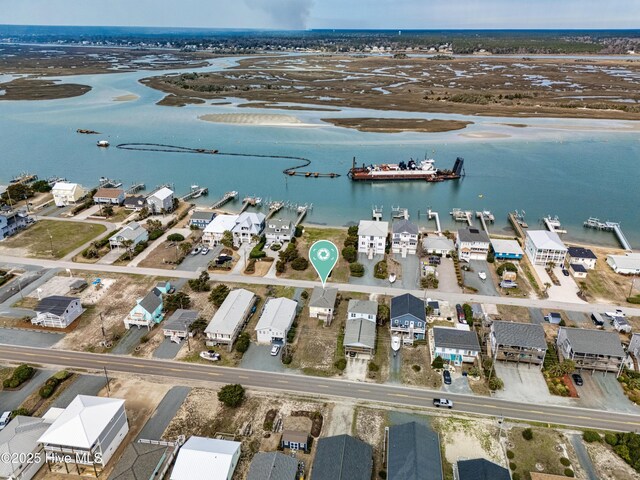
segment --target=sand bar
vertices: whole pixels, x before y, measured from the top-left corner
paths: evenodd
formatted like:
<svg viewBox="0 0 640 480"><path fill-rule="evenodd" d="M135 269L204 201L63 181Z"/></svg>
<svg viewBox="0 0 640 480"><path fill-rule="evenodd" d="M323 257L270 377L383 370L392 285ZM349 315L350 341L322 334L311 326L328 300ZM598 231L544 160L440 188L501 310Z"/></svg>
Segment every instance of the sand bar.
<svg viewBox="0 0 640 480"><path fill-rule="evenodd" d="M311 124L306 124L302 122L296 117L292 115L278 114L257 114L225 113L223 114L210 114L199 116L198 119L210 122L246 125L275 126L311 126Z"/></svg>

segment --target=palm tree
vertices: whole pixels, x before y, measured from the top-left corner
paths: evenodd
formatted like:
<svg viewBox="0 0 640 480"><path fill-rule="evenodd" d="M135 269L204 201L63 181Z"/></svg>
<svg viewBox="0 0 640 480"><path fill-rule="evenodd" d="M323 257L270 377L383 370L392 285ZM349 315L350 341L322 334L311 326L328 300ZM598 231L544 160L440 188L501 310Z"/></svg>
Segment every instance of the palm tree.
<svg viewBox="0 0 640 480"><path fill-rule="evenodd" d="M546 282L544 283L545 289L545 293L552 285L552 284L548 282Z"/></svg>
<svg viewBox="0 0 640 480"><path fill-rule="evenodd" d="M125 249L127 253L128 259L131 260L132 258L132 251L131 247L133 246L133 240L129 239L122 239L120 243Z"/></svg>

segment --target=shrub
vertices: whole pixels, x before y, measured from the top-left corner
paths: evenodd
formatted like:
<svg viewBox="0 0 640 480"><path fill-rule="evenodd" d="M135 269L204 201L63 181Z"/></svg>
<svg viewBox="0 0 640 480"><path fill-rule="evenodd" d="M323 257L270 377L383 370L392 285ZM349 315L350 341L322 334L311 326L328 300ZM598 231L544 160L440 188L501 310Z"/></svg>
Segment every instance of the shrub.
<svg viewBox="0 0 640 480"><path fill-rule="evenodd" d="M294 242L290 242L287 246L285 250L280 252L279 255L280 260L284 261L285 263L290 262L294 260L299 257L299 254L296 246Z"/></svg>
<svg viewBox="0 0 640 480"><path fill-rule="evenodd" d="M15 368L11 376L3 381L3 388L16 388L32 378L35 373L35 369L29 365L23 364Z"/></svg>
<svg viewBox="0 0 640 480"><path fill-rule="evenodd" d="M574 471L570 468L566 468L564 471L564 475L568 477L574 477L575 475Z"/></svg>
<svg viewBox="0 0 640 480"><path fill-rule="evenodd" d="M494 376L488 381L488 386L491 390L495 391L496 390L500 390L504 388L504 382L499 378L495 376Z"/></svg>
<svg viewBox="0 0 640 480"><path fill-rule="evenodd" d="M178 233L173 233L167 236L167 240L171 242L180 242L185 240L185 238L182 234Z"/></svg>
<svg viewBox="0 0 640 480"><path fill-rule="evenodd" d="M225 406L233 408L238 407L242 402L244 398L245 393L245 389L239 384L230 384L226 385L219 390L217 396L219 401L223 403Z"/></svg>
<svg viewBox="0 0 640 480"><path fill-rule="evenodd" d="M517 469L517 464L513 463L515 462L510 462L509 464L509 468L513 471Z"/></svg>
<svg viewBox="0 0 640 480"><path fill-rule="evenodd" d="M250 345L250 337L249 333L245 332L242 332L238 337L235 343L235 350L240 353L245 353L248 349Z"/></svg>
<svg viewBox="0 0 640 480"><path fill-rule="evenodd" d="M384 470L379 470L378 473L378 477L383 480L385 480L387 477L387 472Z"/></svg>
<svg viewBox="0 0 640 480"><path fill-rule="evenodd" d="M344 247L357 247L358 243L358 237L350 236L348 236L344 241L343 243Z"/></svg>
<svg viewBox="0 0 640 480"><path fill-rule="evenodd" d="M148 237L150 241L156 240L157 239L163 235L164 231L160 229L156 229L149 232L149 233Z"/></svg>
<svg viewBox="0 0 640 480"><path fill-rule="evenodd" d="M303 271L307 269L309 264L308 260L303 257L298 257L291 262L291 266L294 270L299 271Z"/></svg>
<svg viewBox="0 0 640 480"><path fill-rule="evenodd" d="M380 279L386 279L388 276L388 268L386 260L382 260L377 263L376 264L374 268L374 277Z"/></svg>
<svg viewBox="0 0 640 480"><path fill-rule="evenodd" d="M585 430L583 433L583 440L588 443L599 442L601 441L601 437L599 433L595 431L591 430Z"/></svg>
<svg viewBox="0 0 640 480"><path fill-rule="evenodd" d="M225 284L220 284L213 288L209 296L209 300L217 307L220 307L228 295L230 290Z"/></svg>
<svg viewBox="0 0 640 480"><path fill-rule="evenodd" d="M358 237L358 228L360 228L356 225L353 225L349 227L348 226L347 235L350 237Z"/></svg>
<svg viewBox="0 0 640 480"><path fill-rule="evenodd" d="M377 314L377 322L382 325L384 325L390 318L390 309L388 305L384 304L380 304L378 305Z"/></svg>
<svg viewBox="0 0 640 480"><path fill-rule="evenodd" d="M358 263L351 263L350 268L350 270L351 276L356 277L362 277L364 276L365 268L362 264Z"/></svg>
<svg viewBox="0 0 640 480"><path fill-rule="evenodd" d="M295 227L294 236L299 238L300 237L302 236L303 232L303 227L300 225L296 225Z"/></svg>
<svg viewBox="0 0 640 480"><path fill-rule="evenodd" d="M534 436L533 431L531 428L527 428L522 431L522 435L524 439L528 441L532 440Z"/></svg>
<svg viewBox="0 0 640 480"><path fill-rule="evenodd" d="M255 273L255 268L256 260L254 259L250 259L245 267L244 272L248 274Z"/></svg>
<svg viewBox="0 0 640 480"><path fill-rule="evenodd" d="M279 251L282 247L282 245L278 243L274 243L270 245L270 250L275 251Z"/></svg>
<svg viewBox="0 0 640 480"><path fill-rule="evenodd" d="M374 372L378 372L380 368L375 362L371 361L370 361L368 365L368 367L369 371Z"/></svg>
<svg viewBox="0 0 640 480"><path fill-rule="evenodd" d="M346 359L344 358L340 358L334 362L334 365L338 370L343 371L345 370L347 363Z"/></svg>
<svg viewBox="0 0 640 480"><path fill-rule="evenodd" d="M487 256L487 262L490 263L494 263L495 261L495 255L493 251L489 251L488 255Z"/></svg>
<svg viewBox="0 0 640 480"><path fill-rule="evenodd" d="M569 459L565 457L561 457L563 458L560 458L560 462L563 466L567 467L571 465L571 463Z"/></svg>
<svg viewBox="0 0 640 480"><path fill-rule="evenodd" d="M414 364L413 366L412 364L412 369L416 372L420 372L421 370L421 366L416 364Z"/></svg>
<svg viewBox="0 0 640 480"><path fill-rule="evenodd" d="M23 407L21 407L17 409L12 411L11 418L13 418L20 415L21 416L31 416L31 412L27 409Z"/></svg>
<svg viewBox="0 0 640 480"><path fill-rule="evenodd" d="M353 246L347 246L342 249L342 255L345 260L350 263L352 263L356 262L357 258L357 251L355 247Z"/></svg>
<svg viewBox="0 0 640 480"><path fill-rule="evenodd" d="M286 262L285 262L282 260L278 260L276 263L276 272L279 273L284 273L286 270Z"/></svg>
<svg viewBox="0 0 640 480"><path fill-rule="evenodd" d="M616 446L618 442L617 436L615 434L611 433L607 433L606 435L605 433L605 442L611 446Z"/></svg>
<svg viewBox="0 0 640 480"><path fill-rule="evenodd" d="M258 244L254 246L250 253L249 258L252 259L257 259L262 258L266 256L266 254L263 250L266 242L266 237L262 236Z"/></svg>
<svg viewBox="0 0 640 480"><path fill-rule="evenodd" d="M511 460L512 459L515 457L515 453L511 450L507 450L507 458Z"/></svg>
<svg viewBox="0 0 640 480"><path fill-rule="evenodd" d="M303 290L301 293L301 297L306 300L309 296L309 294L307 290Z"/></svg>
<svg viewBox="0 0 640 480"><path fill-rule="evenodd" d="M521 480L520 474L516 472L513 472L512 475L512 480Z"/></svg>
<svg viewBox="0 0 640 480"><path fill-rule="evenodd" d="M432 362L431 367L434 369L443 369L444 367L444 361L441 356L437 355L435 358Z"/></svg>

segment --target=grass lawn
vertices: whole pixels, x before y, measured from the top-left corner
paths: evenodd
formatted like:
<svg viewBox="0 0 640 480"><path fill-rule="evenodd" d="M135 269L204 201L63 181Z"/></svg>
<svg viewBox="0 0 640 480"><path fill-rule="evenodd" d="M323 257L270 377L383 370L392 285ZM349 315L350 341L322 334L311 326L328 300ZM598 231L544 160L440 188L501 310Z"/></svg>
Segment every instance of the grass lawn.
<svg viewBox="0 0 640 480"><path fill-rule="evenodd" d="M102 225L78 222L67 222L44 219L40 220L30 227L17 235L3 242L3 247L27 249L27 256L45 258L60 258L105 232L106 228Z"/></svg>
<svg viewBox="0 0 640 480"><path fill-rule="evenodd" d="M426 345L417 345L412 347L410 346L403 348L401 353L402 357L401 374L402 383L409 385L417 385L437 389L441 387L442 383L441 376L431 368L431 361L429 349Z"/></svg>
<svg viewBox="0 0 640 480"><path fill-rule="evenodd" d="M497 305L497 309L499 313L503 320L513 321L520 323L531 323L531 317L528 308L516 306L506 305L501 305Z"/></svg>
<svg viewBox="0 0 640 480"><path fill-rule="evenodd" d="M509 433L509 441L512 446L510 449L515 453L514 458L510 461L516 465L516 469L512 471L519 473L521 480L530 480L530 472L537 472L536 464L543 466L542 472L555 475L563 475L565 468L560 461L563 455L556 450L557 445L569 443L557 432L551 429L533 428L533 440L525 440L522 435L524 428L513 428Z"/></svg>
<svg viewBox="0 0 640 480"><path fill-rule="evenodd" d="M114 210L114 214L106 219L107 221L115 223L118 223L123 221L133 213L131 210L128 210L123 207L115 207Z"/></svg>
<svg viewBox="0 0 640 480"><path fill-rule="evenodd" d="M330 240L336 245L339 251L342 250L344 241L347 236L347 230L336 228L326 228L306 227L305 225L303 236L297 239L297 247L300 255L308 260L308 255L309 249L313 243L319 240ZM327 282L347 283L349 278L349 265L340 254L338 260ZM289 264L285 273L279 275L283 278L287 278L305 280L317 280L318 276L315 270L311 265L304 271L294 271Z"/></svg>
<svg viewBox="0 0 640 480"><path fill-rule="evenodd" d="M630 290L633 277L616 274L610 266L606 262L606 257L599 256L596 263L596 268L589 271L586 279L577 281L580 286L580 282L585 282L587 295L589 299L612 301L621 304L625 303ZM633 293L639 293L635 288Z"/></svg>

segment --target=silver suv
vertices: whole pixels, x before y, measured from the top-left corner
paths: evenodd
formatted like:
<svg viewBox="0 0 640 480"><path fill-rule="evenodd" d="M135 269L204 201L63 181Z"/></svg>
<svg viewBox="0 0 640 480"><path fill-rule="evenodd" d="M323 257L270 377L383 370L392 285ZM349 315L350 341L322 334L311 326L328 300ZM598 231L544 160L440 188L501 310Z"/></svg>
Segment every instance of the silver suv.
<svg viewBox="0 0 640 480"><path fill-rule="evenodd" d="M453 407L453 402L450 400L443 398L439 398L441 399L434 399L432 404L436 407L446 407L450 409Z"/></svg>

